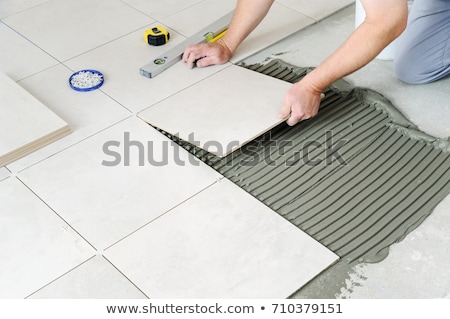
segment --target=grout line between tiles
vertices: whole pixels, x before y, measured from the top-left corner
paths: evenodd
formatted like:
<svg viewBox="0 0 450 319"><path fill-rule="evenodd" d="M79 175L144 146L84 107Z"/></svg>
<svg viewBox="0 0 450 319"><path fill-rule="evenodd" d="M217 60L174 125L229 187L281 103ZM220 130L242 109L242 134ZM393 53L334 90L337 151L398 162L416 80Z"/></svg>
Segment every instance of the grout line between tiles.
<svg viewBox="0 0 450 319"><path fill-rule="evenodd" d="M6 18L11 17L15 15L20 14L27 11L35 8L45 4L51 1L52 0L48 0L41 3L34 5L31 6L25 9L21 10L18 11L12 14L6 15L8 16L1 17L0 21L1 20L6 19Z"/></svg>
<svg viewBox="0 0 450 319"><path fill-rule="evenodd" d="M89 261L96 257L95 253L94 255L90 257L76 266L70 269L56 278L47 283L25 297L23 298L26 299L27 299L38 292L47 287L50 285L63 277L81 266L85 264Z"/></svg>
<svg viewBox="0 0 450 319"><path fill-rule="evenodd" d="M155 218L139 227L130 233L103 249L103 251L105 251L109 249L113 246L120 242L129 237L138 231L164 216L191 199L204 191L215 185L219 183L224 178L218 178L216 181L205 187L194 194L183 200ZM192 156L191 154L188 156Z"/></svg>
<svg viewBox="0 0 450 319"><path fill-rule="evenodd" d="M106 256L102 255L100 256L103 258L113 267L137 289L148 299L150 299L150 297L142 290L126 275L110 261Z"/></svg>

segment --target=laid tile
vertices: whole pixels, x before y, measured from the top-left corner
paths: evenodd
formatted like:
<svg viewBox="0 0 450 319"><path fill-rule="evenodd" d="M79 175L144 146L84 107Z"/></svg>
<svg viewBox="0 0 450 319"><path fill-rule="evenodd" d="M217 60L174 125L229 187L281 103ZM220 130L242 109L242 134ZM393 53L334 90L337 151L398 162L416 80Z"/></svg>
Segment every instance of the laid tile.
<svg viewBox="0 0 450 319"><path fill-rule="evenodd" d="M50 0L24 0L20 1L16 0L2 0L0 3L0 18L3 18L7 16L15 14L22 11L38 5L46 2Z"/></svg>
<svg viewBox="0 0 450 319"><path fill-rule="evenodd" d="M5 168L6 167L1 167L0 170L0 181L5 179L10 176L10 171Z"/></svg>
<svg viewBox="0 0 450 319"><path fill-rule="evenodd" d="M224 179L198 194L171 211L105 251L105 256L151 298L286 298L338 259L336 255L231 182Z"/></svg>
<svg viewBox="0 0 450 319"><path fill-rule="evenodd" d="M186 39L169 28L171 39L165 46L150 46L144 40L144 30L156 26L152 24L128 35L76 58L65 63L73 69L79 69L91 65L105 74L105 83L101 89L132 112L137 112L164 99L210 75L226 67L222 65L209 68L198 68L190 69L181 61L155 77L150 79L140 74L140 68L156 58L161 57L164 53Z"/></svg>
<svg viewBox="0 0 450 319"><path fill-rule="evenodd" d="M258 26L245 40L239 47L230 61L234 63L237 63L248 57L269 46L310 25L316 22L312 19L280 4L275 2L272 6L269 12L262 22Z"/></svg>
<svg viewBox="0 0 450 319"><path fill-rule="evenodd" d="M11 78L16 81L55 65L59 63L59 62L23 37L2 23L0 23L0 37L4 43L8 43L8 45L4 45L0 51L0 70Z"/></svg>
<svg viewBox="0 0 450 319"><path fill-rule="evenodd" d="M96 256L82 264L30 296L29 299L144 299L147 297L127 279L115 268L101 256Z"/></svg>
<svg viewBox="0 0 450 319"><path fill-rule="evenodd" d="M0 182L0 254L2 258L0 265L0 298L24 298L48 283L94 255L94 250L44 203L20 182L14 176Z"/></svg>
<svg viewBox="0 0 450 319"><path fill-rule="evenodd" d="M210 24L213 23L231 11L234 10L237 2L236 0L230 0L226 1L220 0L204 0L179 12L171 15L165 18L161 19L163 23L185 36L190 37L198 32Z"/></svg>
<svg viewBox="0 0 450 319"><path fill-rule="evenodd" d="M284 96L291 84L238 66L232 65L211 76L141 112L138 116L152 125L174 135L178 135L182 139L195 144L218 156L224 156L284 121L277 116L279 110L282 105Z"/></svg>
<svg viewBox="0 0 450 319"><path fill-rule="evenodd" d="M153 22L154 20L119 0L101 0L93 2L89 0L63 0L59 1L50 1L17 14L3 19L5 23L57 59L63 61L95 48Z"/></svg>
<svg viewBox="0 0 450 319"><path fill-rule="evenodd" d="M355 0L336 0L332 1L326 0L317 0L313 2L306 0L275 0L279 3L316 20L320 20L349 5L355 2Z"/></svg>
<svg viewBox="0 0 450 319"><path fill-rule="evenodd" d="M31 94L20 86L13 80L0 71L0 166L3 166L24 156L70 133L70 129L67 123L48 108Z"/></svg>
<svg viewBox="0 0 450 319"><path fill-rule="evenodd" d="M203 0L165 0L162 6L160 0L122 0L122 1L143 12L156 20L160 20L170 15L186 9L193 5L202 1Z"/></svg>
<svg viewBox="0 0 450 319"><path fill-rule="evenodd" d="M18 83L48 107L53 112L67 122L72 130L71 134L27 156L8 165L8 168L15 172L22 170L108 127L130 116L130 112L125 109L119 104L111 99L100 90L88 92L80 92L72 90L68 84L68 80L73 71L62 65L58 65L23 80ZM107 75L105 75L106 78L104 86L108 85Z"/></svg>
<svg viewBox="0 0 450 319"><path fill-rule="evenodd" d="M41 198L56 211L87 240L100 251L154 219L214 182L220 175L166 138L160 133L139 119L132 117L121 122L21 172L18 176Z"/></svg>

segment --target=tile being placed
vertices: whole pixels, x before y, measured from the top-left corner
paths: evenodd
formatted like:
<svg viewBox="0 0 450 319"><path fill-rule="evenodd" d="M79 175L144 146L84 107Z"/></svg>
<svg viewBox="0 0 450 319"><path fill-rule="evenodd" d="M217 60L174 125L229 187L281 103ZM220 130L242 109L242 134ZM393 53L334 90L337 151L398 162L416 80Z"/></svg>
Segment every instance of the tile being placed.
<svg viewBox="0 0 450 319"><path fill-rule="evenodd" d="M275 0L279 3L316 20L320 20L349 5L355 2L355 0L336 0L332 1L326 0L318 0L314 1L302 0Z"/></svg>
<svg viewBox="0 0 450 319"><path fill-rule="evenodd" d="M142 299L147 297L127 279L113 266L101 256L95 256L95 257L80 265L41 289L29 297L31 299Z"/></svg>
<svg viewBox="0 0 450 319"><path fill-rule="evenodd" d="M144 30L154 26L154 23L128 35L66 62L67 65L73 69L80 69L90 65L103 72L105 76L105 84L101 87L103 91L130 110L136 113L160 101L224 68L224 65L202 68L189 69L183 62L177 63L153 78L144 77L140 73L140 68L156 58L162 56L167 51L186 39L169 28L171 39L165 46L150 46L143 39Z"/></svg>
<svg viewBox="0 0 450 319"><path fill-rule="evenodd" d="M72 133L61 139L27 156L8 165L8 168L14 172L22 170L46 158L51 156L68 147L130 116L130 112L99 90L88 92L80 92L72 90L68 83L68 79L73 71L62 65L58 65L20 81L19 84L48 107L52 111L67 122L72 130Z"/></svg>
<svg viewBox="0 0 450 319"><path fill-rule="evenodd" d="M154 20L119 0L100 0L95 2L88 0L81 0L77 1L50 1L2 20L8 25L58 60L63 61L95 48L99 46L138 29L154 21Z"/></svg>
<svg viewBox="0 0 450 319"><path fill-rule="evenodd" d="M139 117L151 124L190 143L195 144L218 156L225 156L283 121L277 116L279 109L282 105L284 96L291 84L235 65L232 65L223 70L139 113Z"/></svg>
<svg viewBox="0 0 450 319"><path fill-rule="evenodd" d="M147 124L133 116L19 173L20 177L26 185L56 211L88 241L100 251L126 236L203 189L221 176L211 168L197 160Z"/></svg>
<svg viewBox="0 0 450 319"><path fill-rule="evenodd" d="M0 298L23 298L70 270L94 255L95 251L44 203L16 178L12 177L0 182L0 252L2 259L0 266Z"/></svg>
<svg viewBox="0 0 450 319"><path fill-rule="evenodd" d="M168 16L183 10L185 10L191 6L203 1L204 0L165 0L162 6L160 0L121 0L126 3L127 3L131 6L143 12L156 20L160 20Z"/></svg>
<svg viewBox="0 0 450 319"><path fill-rule="evenodd" d="M223 179L175 208L171 211L105 251L105 256L123 273L151 298L286 298L338 259L333 253L231 182Z"/></svg>
<svg viewBox="0 0 450 319"><path fill-rule="evenodd" d="M0 166L3 166L24 156L70 133L70 128L66 122L55 114L45 105L7 76L0 72Z"/></svg>
<svg viewBox="0 0 450 319"><path fill-rule="evenodd" d="M0 70L16 81L55 65L59 63L58 61L40 49L23 37L5 25L0 22L0 37L4 43L8 43L8 45L4 45L0 51Z"/></svg>

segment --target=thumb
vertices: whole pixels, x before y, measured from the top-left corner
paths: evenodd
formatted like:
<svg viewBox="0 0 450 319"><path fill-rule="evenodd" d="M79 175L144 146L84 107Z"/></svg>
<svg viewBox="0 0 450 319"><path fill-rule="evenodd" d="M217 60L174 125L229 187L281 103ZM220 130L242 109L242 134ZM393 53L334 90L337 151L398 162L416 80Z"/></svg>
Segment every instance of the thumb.
<svg viewBox="0 0 450 319"><path fill-rule="evenodd" d="M280 110L278 114L278 117L281 118L286 119L290 116L291 110L291 106L285 104Z"/></svg>

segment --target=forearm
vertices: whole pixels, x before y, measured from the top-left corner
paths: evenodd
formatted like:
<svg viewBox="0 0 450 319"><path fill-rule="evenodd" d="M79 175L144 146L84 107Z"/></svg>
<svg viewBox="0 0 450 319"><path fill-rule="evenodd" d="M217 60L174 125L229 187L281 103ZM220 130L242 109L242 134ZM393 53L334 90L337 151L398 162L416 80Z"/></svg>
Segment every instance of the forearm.
<svg viewBox="0 0 450 319"><path fill-rule="evenodd" d="M226 33L223 39L230 51L234 54L238 47L244 40L258 25L265 17L274 1L272 0L238 0L238 1L232 20Z"/></svg>
<svg viewBox="0 0 450 319"><path fill-rule="evenodd" d="M364 66L372 60L391 42L402 32L406 24L407 12L406 1L396 1L394 7L384 11L380 8L376 13L369 12L365 20L336 51L304 79L311 88L317 92L321 92L327 87L335 81L359 69ZM371 9L373 4L369 1L367 7ZM380 2L380 6L384 5Z"/></svg>

